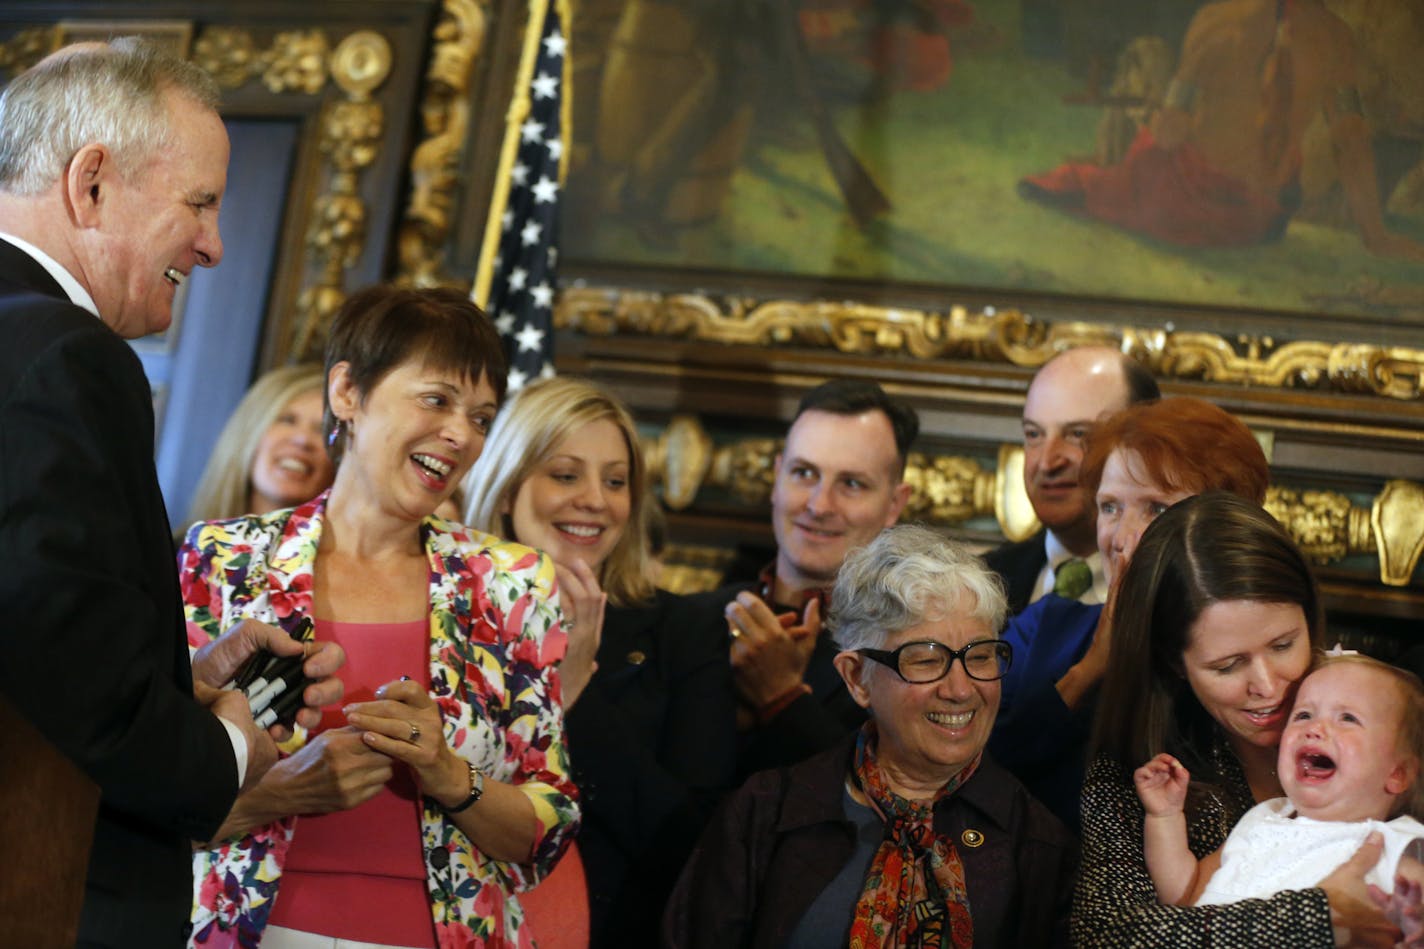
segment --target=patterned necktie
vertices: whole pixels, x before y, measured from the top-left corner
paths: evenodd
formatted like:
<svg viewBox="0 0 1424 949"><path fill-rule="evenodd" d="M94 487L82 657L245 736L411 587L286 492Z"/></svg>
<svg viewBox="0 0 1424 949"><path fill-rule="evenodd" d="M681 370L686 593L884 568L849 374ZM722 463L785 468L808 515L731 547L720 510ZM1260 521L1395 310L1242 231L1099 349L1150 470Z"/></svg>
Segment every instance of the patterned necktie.
<svg viewBox="0 0 1424 949"><path fill-rule="evenodd" d="M1071 558L1059 564L1055 571L1053 592L1062 597L1075 600L1084 594L1093 584L1092 570L1084 560L1077 558Z"/></svg>

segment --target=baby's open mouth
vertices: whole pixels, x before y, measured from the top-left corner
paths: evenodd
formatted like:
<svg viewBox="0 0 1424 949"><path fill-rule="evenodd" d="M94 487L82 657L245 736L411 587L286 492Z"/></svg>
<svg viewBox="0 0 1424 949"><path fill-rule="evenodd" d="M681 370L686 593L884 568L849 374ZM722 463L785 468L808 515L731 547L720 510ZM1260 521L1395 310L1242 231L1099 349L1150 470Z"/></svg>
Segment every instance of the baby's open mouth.
<svg viewBox="0 0 1424 949"><path fill-rule="evenodd" d="M1332 758L1322 753L1316 752L1307 752L1300 755L1298 759L1299 774L1304 778L1323 779L1330 777L1335 772L1336 766Z"/></svg>

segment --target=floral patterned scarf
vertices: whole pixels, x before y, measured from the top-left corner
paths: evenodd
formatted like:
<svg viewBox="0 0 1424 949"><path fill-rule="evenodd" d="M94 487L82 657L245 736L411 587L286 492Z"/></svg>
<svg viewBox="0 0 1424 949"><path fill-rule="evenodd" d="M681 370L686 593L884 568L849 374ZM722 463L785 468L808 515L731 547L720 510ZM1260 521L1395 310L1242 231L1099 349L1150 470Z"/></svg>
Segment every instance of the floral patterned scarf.
<svg viewBox="0 0 1424 949"><path fill-rule="evenodd" d="M918 949L972 949L973 927L964 875L964 868L952 838L933 833L933 806L972 777L983 755L977 756L930 801L909 801L894 794L876 760L877 733L873 720L864 724L857 741L853 765L855 780L885 824L885 836L870 865L863 893L856 906L848 944L853 949L876 947L914 947Z"/></svg>

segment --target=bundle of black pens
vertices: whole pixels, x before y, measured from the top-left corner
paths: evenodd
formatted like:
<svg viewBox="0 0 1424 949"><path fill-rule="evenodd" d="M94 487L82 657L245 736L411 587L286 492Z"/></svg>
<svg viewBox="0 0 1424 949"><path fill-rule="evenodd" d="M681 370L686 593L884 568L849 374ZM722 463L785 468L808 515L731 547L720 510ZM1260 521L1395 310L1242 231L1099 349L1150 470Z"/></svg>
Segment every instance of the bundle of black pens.
<svg viewBox="0 0 1424 949"><path fill-rule="evenodd" d="M302 692L313 680L306 677L302 669L305 652L287 657L278 657L264 650L252 657L242 668L232 684L246 695L255 723L262 729L277 724L291 727L302 704ZM302 616L288 632L292 638L301 641L309 638L313 628L311 618Z"/></svg>

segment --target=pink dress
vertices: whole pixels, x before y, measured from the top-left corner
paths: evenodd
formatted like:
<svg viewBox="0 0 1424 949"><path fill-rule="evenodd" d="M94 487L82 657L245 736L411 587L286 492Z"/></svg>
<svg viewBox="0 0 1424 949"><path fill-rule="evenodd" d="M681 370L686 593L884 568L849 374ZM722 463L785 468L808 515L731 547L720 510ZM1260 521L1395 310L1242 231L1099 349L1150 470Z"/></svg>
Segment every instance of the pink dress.
<svg viewBox="0 0 1424 949"><path fill-rule="evenodd" d="M274 903L269 924L343 939L416 947L436 946L421 846L419 796L413 777L404 765L397 763L393 777L377 795L350 810L301 817L287 854L279 896ZM348 657L340 674L346 689L342 704L374 700L376 687L406 675L428 690L428 619L404 623L345 623L316 620L316 639L339 642ZM347 725L339 707L325 708L322 722L312 735Z"/></svg>

